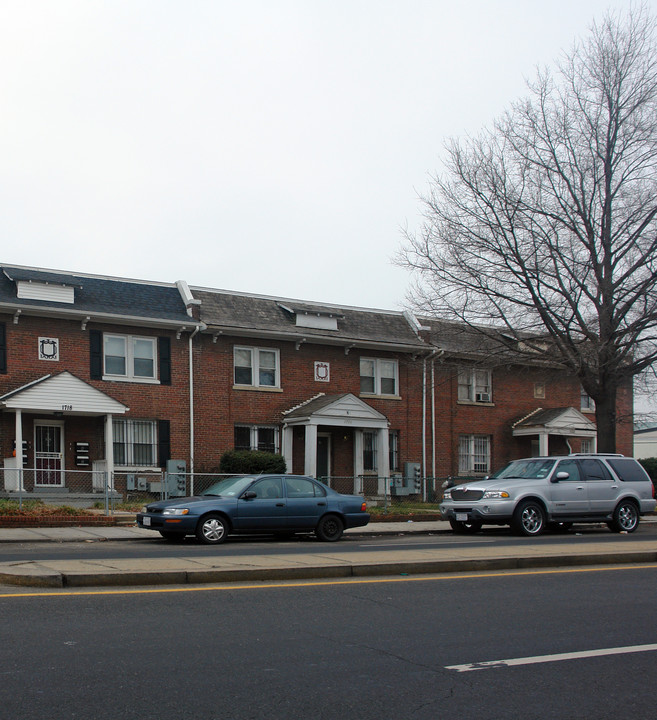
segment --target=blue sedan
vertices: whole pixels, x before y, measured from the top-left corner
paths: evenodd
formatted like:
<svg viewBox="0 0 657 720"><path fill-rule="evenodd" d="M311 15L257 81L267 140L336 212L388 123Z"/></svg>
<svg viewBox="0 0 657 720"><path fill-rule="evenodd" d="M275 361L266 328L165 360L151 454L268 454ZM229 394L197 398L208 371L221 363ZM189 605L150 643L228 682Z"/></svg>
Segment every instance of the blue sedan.
<svg viewBox="0 0 657 720"><path fill-rule="evenodd" d="M345 529L368 525L370 516L366 511L366 504L361 496L341 494L310 477L290 475L250 475L226 478L209 487L202 495L154 502L146 506L137 516L137 523L140 527L157 531L167 540L178 540L187 535L195 535L200 542L208 544L221 544L229 534L238 533L269 532L287 534L300 532L313 533L322 541L338 541Z"/></svg>

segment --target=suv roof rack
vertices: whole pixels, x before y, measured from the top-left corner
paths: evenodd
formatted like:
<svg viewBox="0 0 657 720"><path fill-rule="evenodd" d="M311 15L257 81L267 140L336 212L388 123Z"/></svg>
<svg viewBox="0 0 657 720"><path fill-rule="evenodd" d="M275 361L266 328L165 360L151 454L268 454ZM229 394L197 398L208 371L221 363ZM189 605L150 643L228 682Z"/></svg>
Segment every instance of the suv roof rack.
<svg viewBox="0 0 657 720"><path fill-rule="evenodd" d="M569 456L589 456L610 457L626 457L620 453L583 453L579 453L570 453Z"/></svg>

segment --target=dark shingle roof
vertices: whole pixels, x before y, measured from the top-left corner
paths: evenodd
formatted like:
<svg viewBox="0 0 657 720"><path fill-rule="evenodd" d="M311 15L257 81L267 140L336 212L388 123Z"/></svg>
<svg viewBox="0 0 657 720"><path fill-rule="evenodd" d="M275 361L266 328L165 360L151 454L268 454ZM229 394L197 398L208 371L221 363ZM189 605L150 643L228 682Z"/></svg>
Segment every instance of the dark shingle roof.
<svg viewBox="0 0 657 720"><path fill-rule="evenodd" d="M63 315L80 314L110 316L121 318L134 318L144 320L169 321L173 324L193 323L187 312L177 285L82 275L30 268L3 266L0 275L0 308L20 308L26 311L56 313L60 311ZM75 287L75 302L71 303L21 298L17 297L16 282L20 280Z"/></svg>
<svg viewBox="0 0 657 720"><path fill-rule="evenodd" d="M414 352L430 349L418 336L404 314L397 312L333 306L326 304L302 302L280 298L274 298L197 288L191 288L195 298L201 300L201 320L208 325L208 329L241 335L259 335L320 342L348 346L352 344L388 346L392 349ZM331 316L337 319L337 329L297 326L295 312Z"/></svg>

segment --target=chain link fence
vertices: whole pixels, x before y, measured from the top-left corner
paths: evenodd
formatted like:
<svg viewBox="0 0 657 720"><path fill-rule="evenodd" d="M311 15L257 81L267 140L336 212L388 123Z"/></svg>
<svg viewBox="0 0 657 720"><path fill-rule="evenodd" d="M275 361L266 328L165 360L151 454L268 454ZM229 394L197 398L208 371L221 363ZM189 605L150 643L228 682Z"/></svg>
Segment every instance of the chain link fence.
<svg viewBox="0 0 657 720"><path fill-rule="evenodd" d="M110 475L100 464L92 470L63 470L53 467L14 469L0 469L0 499L11 499L20 503L36 500L51 505L96 509L108 515L121 511L136 512L145 504L156 500L200 495L212 490L212 485L231 475L212 473L170 473L158 471L116 471ZM444 487L474 479L445 477L439 478L415 476L407 478L397 475L389 477L364 475L360 476L335 476L318 478L339 493L363 495L373 513L380 514L438 512Z"/></svg>

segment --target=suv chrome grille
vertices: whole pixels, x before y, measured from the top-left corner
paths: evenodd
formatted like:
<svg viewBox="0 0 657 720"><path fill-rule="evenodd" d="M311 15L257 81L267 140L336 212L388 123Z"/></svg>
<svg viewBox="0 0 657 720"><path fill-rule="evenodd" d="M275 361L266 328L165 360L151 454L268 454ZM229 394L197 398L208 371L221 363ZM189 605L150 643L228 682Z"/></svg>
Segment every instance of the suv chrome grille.
<svg viewBox="0 0 657 720"><path fill-rule="evenodd" d="M456 487L451 490L452 499L460 501L475 501L480 500L483 496L483 490L470 490L466 488L462 489Z"/></svg>

